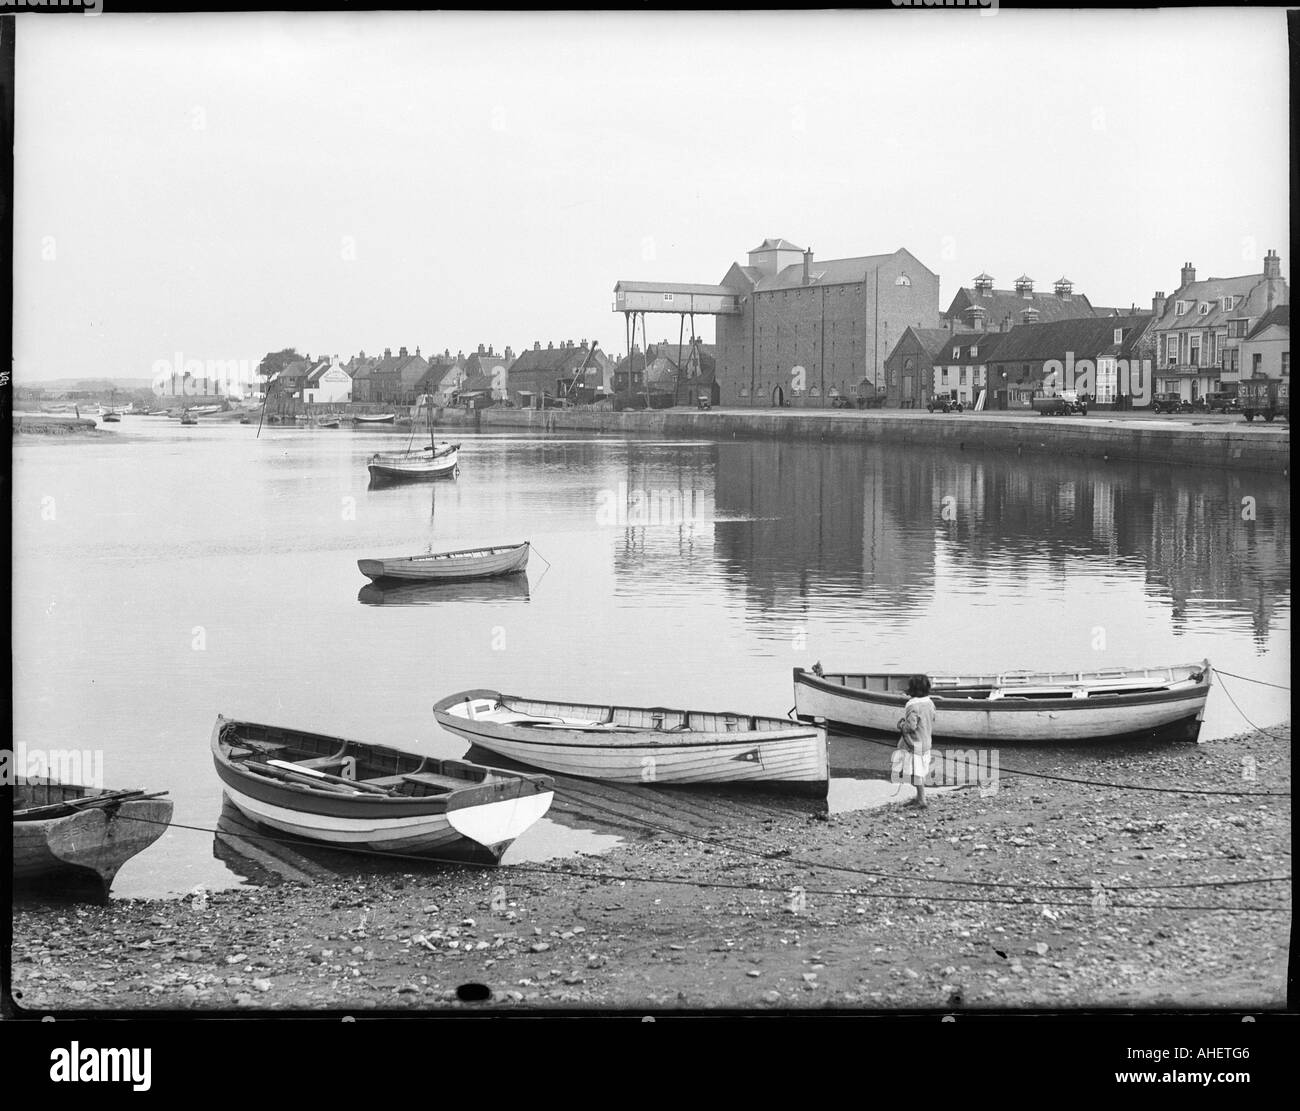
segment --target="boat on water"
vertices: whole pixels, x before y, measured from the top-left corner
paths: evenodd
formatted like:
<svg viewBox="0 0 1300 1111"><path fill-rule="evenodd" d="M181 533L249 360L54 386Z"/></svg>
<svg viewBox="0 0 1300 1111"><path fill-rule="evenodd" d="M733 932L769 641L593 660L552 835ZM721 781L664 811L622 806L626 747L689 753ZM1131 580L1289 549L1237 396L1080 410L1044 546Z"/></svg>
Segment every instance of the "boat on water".
<svg viewBox="0 0 1300 1111"><path fill-rule="evenodd" d="M388 414L368 415L362 414L354 415L352 419L355 424L394 424L396 417L396 413L386 413Z"/></svg>
<svg viewBox="0 0 1300 1111"><path fill-rule="evenodd" d="M454 582L514 574L525 570L530 550L530 543L526 541L518 544L484 547L437 553L430 553L413 556L357 560L361 573L373 581Z"/></svg>
<svg viewBox="0 0 1300 1111"><path fill-rule="evenodd" d="M191 412L187 410L180 415L180 425L197 425L198 421L196 416Z"/></svg>
<svg viewBox="0 0 1300 1111"><path fill-rule="evenodd" d="M477 688L448 695L433 706L438 724L484 750L545 771L624 784L673 785L736 783L760 784L825 797L828 789L829 770L826 729L822 726L735 713L613 706L530 699Z"/></svg>
<svg viewBox="0 0 1300 1111"><path fill-rule="evenodd" d="M109 790L59 782L49 778L28 777L13 786L13 875L15 883L106 895L122 865L160 838L172 818L173 801L141 790Z"/></svg>
<svg viewBox="0 0 1300 1111"><path fill-rule="evenodd" d="M317 421L317 427L324 428L339 428L341 424L340 418L319 418Z"/></svg>
<svg viewBox="0 0 1300 1111"><path fill-rule="evenodd" d="M494 769L459 760L424 757L398 749L274 726L226 719L219 715L211 739L214 762L228 799L245 816L269 827L313 841L379 853L395 853L496 864L512 842L544 815L554 799L553 781L548 777Z"/></svg>
<svg viewBox="0 0 1300 1111"><path fill-rule="evenodd" d="M359 590L357 601L366 605L415 606L465 602L490 602L529 601L530 587L526 572L517 572L489 578L454 581L416 581L384 580L368 583Z"/></svg>
<svg viewBox="0 0 1300 1111"><path fill-rule="evenodd" d="M108 411L103 413L101 419L103 423L119 423L121 420L121 416L115 411Z"/></svg>
<svg viewBox="0 0 1300 1111"><path fill-rule="evenodd" d="M1213 673L1208 659L1198 663L1167 667L1119 668L1077 672L1015 671L992 675L930 675L931 697L936 706L933 739L979 743L1062 743L1128 740L1197 740ZM820 719L855 729L897 735L910 673L823 673L816 666L813 670L794 669L795 711L800 720Z"/></svg>
<svg viewBox="0 0 1300 1111"><path fill-rule="evenodd" d="M447 451L415 451L376 453L368 461L368 470L373 479L392 481L406 481L449 477L454 478L459 475L458 444L446 445Z"/></svg>

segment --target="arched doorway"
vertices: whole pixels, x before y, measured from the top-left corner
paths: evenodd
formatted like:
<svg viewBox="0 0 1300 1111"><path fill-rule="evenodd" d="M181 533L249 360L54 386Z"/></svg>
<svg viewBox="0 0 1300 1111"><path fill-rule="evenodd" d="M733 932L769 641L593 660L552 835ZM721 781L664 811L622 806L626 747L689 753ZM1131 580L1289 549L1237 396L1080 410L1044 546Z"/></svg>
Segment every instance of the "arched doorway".
<svg viewBox="0 0 1300 1111"><path fill-rule="evenodd" d="M773 407L784 407L785 397L783 388L780 384L773 387L771 398Z"/></svg>

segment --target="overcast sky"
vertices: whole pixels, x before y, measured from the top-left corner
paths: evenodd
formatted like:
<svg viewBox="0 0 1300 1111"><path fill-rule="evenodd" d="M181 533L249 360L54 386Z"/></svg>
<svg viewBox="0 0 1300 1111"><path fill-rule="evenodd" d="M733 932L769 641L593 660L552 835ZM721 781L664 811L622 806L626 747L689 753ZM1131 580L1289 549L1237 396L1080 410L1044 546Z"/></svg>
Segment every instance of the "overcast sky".
<svg viewBox="0 0 1300 1111"><path fill-rule="evenodd" d="M1156 288L1172 292L1188 259L1202 276L1259 272L1266 249L1277 248L1289 277L1285 13L1236 9L1133 12L914 11L779 15L276 15L17 17L15 372L19 382L67 376L149 377L159 359L253 359L288 345L315 354L514 346L587 338L621 350L624 323L610 310L618 278L715 282L764 237L782 235L825 259L908 249L941 277L941 306L983 269L1003 288L1025 271L1044 289L1063 273L1096 304L1148 306ZM677 334L676 319L652 316L650 339Z"/></svg>

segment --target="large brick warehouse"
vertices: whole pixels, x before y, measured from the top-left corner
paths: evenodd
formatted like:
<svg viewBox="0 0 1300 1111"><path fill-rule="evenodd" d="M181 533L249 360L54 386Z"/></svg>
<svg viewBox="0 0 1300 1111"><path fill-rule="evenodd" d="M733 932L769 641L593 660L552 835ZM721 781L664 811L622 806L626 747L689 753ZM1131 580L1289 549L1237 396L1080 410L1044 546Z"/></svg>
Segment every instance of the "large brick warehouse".
<svg viewBox="0 0 1300 1111"><path fill-rule="evenodd" d="M939 277L905 249L878 255L817 261L812 253L782 239L766 239L748 254L748 265L733 264L720 284L736 294L737 313L716 316L717 378L722 406L827 405L836 394L853 398L885 391L885 360L908 327L932 328L939 326Z"/></svg>

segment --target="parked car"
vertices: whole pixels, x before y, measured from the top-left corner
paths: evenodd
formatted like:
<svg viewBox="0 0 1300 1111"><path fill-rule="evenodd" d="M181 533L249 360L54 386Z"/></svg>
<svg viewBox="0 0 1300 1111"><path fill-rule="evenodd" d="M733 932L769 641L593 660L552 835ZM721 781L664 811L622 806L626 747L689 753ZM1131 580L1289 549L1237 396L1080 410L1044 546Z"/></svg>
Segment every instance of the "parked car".
<svg viewBox="0 0 1300 1111"><path fill-rule="evenodd" d="M963 404L956 394L945 396L936 396L928 402L927 409L930 413L939 412L945 413L954 412L961 413L964 408Z"/></svg>
<svg viewBox="0 0 1300 1111"><path fill-rule="evenodd" d="M853 401L849 397L842 395L834 395L831 400L831 407L837 409L850 409L854 407Z"/></svg>
<svg viewBox="0 0 1300 1111"><path fill-rule="evenodd" d="M1177 413L1193 411L1192 402L1183 400L1178 393L1155 393L1152 399L1151 409L1155 413Z"/></svg>
<svg viewBox="0 0 1300 1111"><path fill-rule="evenodd" d="M1068 415L1077 413L1086 416L1088 408L1086 396L1081 397L1073 391L1063 391L1055 395L1040 395L1033 398L1031 404L1033 409L1041 415Z"/></svg>
<svg viewBox="0 0 1300 1111"><path fill-rule="evenodd" d="M1205 396L1202 400L1204 410L1209 413L1234 413L1240 411L1240 404L1237 394L1231 391L1216 391Z"/></svg>

